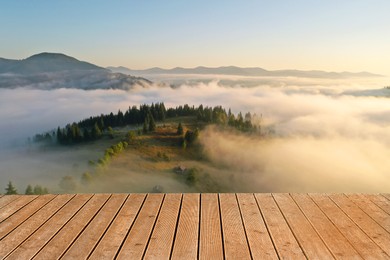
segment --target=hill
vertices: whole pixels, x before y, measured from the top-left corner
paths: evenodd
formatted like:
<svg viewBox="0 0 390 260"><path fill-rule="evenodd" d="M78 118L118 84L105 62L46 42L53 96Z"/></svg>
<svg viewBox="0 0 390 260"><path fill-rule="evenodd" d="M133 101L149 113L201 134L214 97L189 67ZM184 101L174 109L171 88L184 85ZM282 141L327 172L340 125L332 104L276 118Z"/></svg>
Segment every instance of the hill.
<svg viewBox="0 0 390 260"><path fill-rule="evenodd" d="M57 53L40 53L27 58L22 60L18 60L0 59L0 74L8 73L17 74L33 74L53 72L66 71L93 70L102 71L107 71L103 68L84 61L80 61L72 57L63 54Z"/></svg>
<svg viewBox="0 0 390 260"><path fill-rule="evenodd" d="M108 67L106 68L114 72L118 72L135 75L140 75L169 74L187 74L220 75L245 76L255 76L278 77L291 77L314 78L326 78L335 79L342 78L375 77L381 77L381 75L365 72L354 73L350 72L330 72L315 70L308 71L294 70L279 70L271 71L256 67L243 68L234 66L220 67L206 67L200 66L195 68L183 68L179 67L168 69L156 68L158 67L142 70L133 70L123 67Z"/></svg>
<svg viewBox="0 0 390 260"><path fill-rule="evenodd" d="M10 88L25 87L49 90L59 88L96 89L123 89L127 90L136 85L147 86L152 82L143 78L131 76L120 73L114 73L109 70L87 62L59 53L40 53L22 60L16 60L0 58L0 88Z"/></svg>

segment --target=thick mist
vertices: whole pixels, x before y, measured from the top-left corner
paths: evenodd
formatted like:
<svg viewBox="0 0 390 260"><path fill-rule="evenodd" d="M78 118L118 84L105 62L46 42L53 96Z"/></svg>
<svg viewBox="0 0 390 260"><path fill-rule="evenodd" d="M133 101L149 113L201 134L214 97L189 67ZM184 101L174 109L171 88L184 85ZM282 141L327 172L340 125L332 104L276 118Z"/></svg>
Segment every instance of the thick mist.
<svg viewBox="0 0 390 260"><path fill-rule="evenodd" d="M231 108L233 112L250 112L262 116L261 125L262 136L251 136L218 130L211 126L201 133L200 140L206 155L211 162L223 168L231 179L225 178L221 172L212 177L228 180L240 180L231 182L231 191L314 192L384 192L390 189L390 162L388 158L390 151L390 114L389 89L384 89L382 83L333 81L292 79L282 86L260 84L247 87L237 84L226 84L222 81L199 82L188 85L182 84L174 88L168 87L154 86L146 88L136 87L129 91L115 90L92 90L88 91L73 89L44 90L22 89L0 89L0 186L1 193L9 180L13 181L19 191L23 192L27 183L47 185L52 190L57 191L58 180L65 175L71 175L76 171L78 175L87 166L76 163L81 158L74 158L75 154L65 148L59 148L54 155L27 145L27 138L39 133L94 115L126 110L129 106L162 101L167 107L185 104L210 106L221 105L226 108ZM92 152L86 153L82 160L86 161L92 157L101 156ZM137 173L136 178L139 179L143 176ZM173 188L174 183L168 185Z"/></svg>

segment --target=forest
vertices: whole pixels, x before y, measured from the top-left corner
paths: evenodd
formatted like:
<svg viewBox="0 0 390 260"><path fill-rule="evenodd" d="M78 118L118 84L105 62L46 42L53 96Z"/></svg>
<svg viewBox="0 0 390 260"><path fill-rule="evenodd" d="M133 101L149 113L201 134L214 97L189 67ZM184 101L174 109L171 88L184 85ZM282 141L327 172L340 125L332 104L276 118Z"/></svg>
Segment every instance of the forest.
<svg viewBox="0 0 390 260"><path fill-rule="evenodd" d="M165 109L164 102L149 105L145 104L138 106L133 106L123 113L120 109L116 114L112 113L104 115L92 116L77 123L75 122L69 124L62 128L58 126L57 131L34 135L33 141L36 142L51 142L55 141L60 144L67 145L96 140L102 137L102 133L106 131L111 135L114 127L123 127L129 125L142 125L142 132L155 131L156 122L163 122L167 119L184 116L195 116L198 121L208 124L213 124L232 127L238 130L246 132L256 130L258 126L252 123L257 116L247 112L244 117L240 111L236 117L229 108L228 112L221 106L210 107L201 105L197 107L186 105Z"/></svg>

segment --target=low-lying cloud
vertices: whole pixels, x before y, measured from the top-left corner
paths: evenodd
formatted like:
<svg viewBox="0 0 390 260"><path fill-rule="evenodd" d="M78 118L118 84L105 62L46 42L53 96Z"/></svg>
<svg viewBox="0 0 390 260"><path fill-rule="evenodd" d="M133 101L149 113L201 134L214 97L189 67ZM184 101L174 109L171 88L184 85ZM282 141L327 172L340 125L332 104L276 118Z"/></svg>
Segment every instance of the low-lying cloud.
<svg viewBox="0 0 390 260"><path fill-rule="evenodd" d="M0 89L0 156L0 183L19 180L24 185L41 177L29 174L34 164L44 168L44 163L29 163L28 153L21 153L25 146L15 149L26 142L27 137L45 131L94 115L126 110L129 106L162 101L167 107L185 104L214 106L221 105L235 112L250 112L262 116L262 130L266 137L251 137L223 132L210 128L203 132L201 139L205 152L212 161L229 168L235 177L243 179L239 187L232 187L232 191L295 191L327 192L336 191L381 192L390 190L390 164L388 158L390 151L390 103L386 95L390 90L384 89L380 91L382 98L375 95L357 95L363 91L376 93L372 86L365 89L364 85L355 84L339 86L318 83L312 86L295 84L277 88L265 85L250 88L226 86L216 80L208 83L201 82L191 86L185 85L176 88L153 86L148 88L136 87L132 91L112 90L93 90L61 89L48 91L27 89ZM27 162L24 166L21 161Z"/></svg>

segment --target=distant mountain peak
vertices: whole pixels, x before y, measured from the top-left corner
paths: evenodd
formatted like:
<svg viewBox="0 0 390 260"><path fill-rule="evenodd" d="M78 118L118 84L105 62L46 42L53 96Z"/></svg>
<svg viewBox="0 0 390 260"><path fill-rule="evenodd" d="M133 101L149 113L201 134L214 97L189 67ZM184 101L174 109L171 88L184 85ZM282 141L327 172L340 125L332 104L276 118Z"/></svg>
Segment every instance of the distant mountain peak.
<svg viewBox="0 0 390 260"><path fill-rule="evenodd" d="M22 60L2 60L0 68L0 73L8 73L25 75L45 73L59 72L64 71L77 71L94 70L105 71L106 69L87 62L81 61L74 58L61 53L54 53L45 52L36 54Z"/></svg>
<svg viewBox="0 0 390 260"><path fill-rule="evenodd" d="M67 88L92 89L131 89L134 85L149 86L152 82L140 77L135 77L118 73L113 73L107 69L95 65L72 57L61 53L56 53L45 52L33 55L25 59L19 60L4 59L0 58L0 88L12 88L28 86L34 88L44 89Z"/></svg>
<svg viewBox="0 0 390 260"><path fill-rule="evenodd" d="M66 54L59 53L41 52L43 53L36 54L31 56L25 59L27 60L31 60L48 59L67 60L78 61L77 59L70 56L64 55Z"/></svg>

